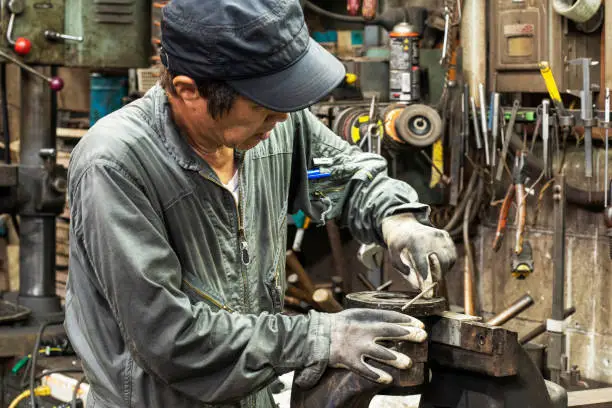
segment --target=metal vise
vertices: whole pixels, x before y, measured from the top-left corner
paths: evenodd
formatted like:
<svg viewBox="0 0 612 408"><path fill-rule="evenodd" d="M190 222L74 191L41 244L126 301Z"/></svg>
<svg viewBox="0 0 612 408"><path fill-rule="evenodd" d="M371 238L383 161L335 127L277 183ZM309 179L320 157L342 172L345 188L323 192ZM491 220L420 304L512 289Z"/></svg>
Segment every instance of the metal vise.
<svg viewBox="0 0 612 408"><path fill-rule="evenodd" d="M419 318L425 323L429 338L427 344L409 344L404 342L392 345L395 349L410 356L415 363L411 369L405 372L384 367L394 377L394 383L387 385L377 384L350 371L342 369L328 369L318 384L310 390L304 390L294 385L292 391L291 408L366 408L376 394L399 395L412 395L421 394L420 408L481 408L490 407L507 408L511 407L532 408L567 408L567 395L564 389L552 383L545 382L540 372L518 342L517 333L480 322L480 318L456 313L448 312L445 298L419 299L404 312ZM359 292L348 295L345 302L347 307L367 307L401 311L402 307L411 297L404 293ZM372 361L373 365L383 368L379 363Z"/></svg>

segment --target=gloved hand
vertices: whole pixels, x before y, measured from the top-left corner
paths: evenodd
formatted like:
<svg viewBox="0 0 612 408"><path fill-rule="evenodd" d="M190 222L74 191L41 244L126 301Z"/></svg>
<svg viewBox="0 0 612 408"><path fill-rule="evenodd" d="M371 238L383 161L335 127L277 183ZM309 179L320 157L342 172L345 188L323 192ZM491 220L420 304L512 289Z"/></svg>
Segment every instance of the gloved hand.
<svg viewBox="0 0 612 408"><path fill-rule="evenodd" d="M443 274L447 272L453 265L457 257L455 246L448 232L420 223L412 213L402 213L385 218L382 223L382 231L384 240L388 247L392 265L407 279L409 284L415 289L423 290L425 286L441 279Z"/></svg>
<svg viewBox="0 0 612 408"><path fill-rule="evenodd" d="M369 358L400 369L407 369L411 367L413 361L407 356L376 343L382 340L400 340L423 343L427 337L423 323L412 317L398 312L372 309L349 309L331 315L331 340L329 361L328 366L348 369L378 383L388 384L394 381L390 374L367 363L365 359Z"/></svg>

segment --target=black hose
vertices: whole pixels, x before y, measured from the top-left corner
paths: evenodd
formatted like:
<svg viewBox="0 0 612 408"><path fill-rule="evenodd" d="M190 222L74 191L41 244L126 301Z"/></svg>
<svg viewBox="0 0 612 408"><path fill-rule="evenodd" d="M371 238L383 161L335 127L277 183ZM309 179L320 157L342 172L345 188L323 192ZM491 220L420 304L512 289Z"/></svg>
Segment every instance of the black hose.
<svg viewBox="0 0 612 408"><path fill-rule="evenodd" d="M474 221L479 212L481 206L484 199L484 195L485 185L483 178L479 176L479 183L477 189L476 196L472 195L477 198L475 202L470 208L469 221L470 225ZM463 231L463 225L460 225L452 230L448 231L452 239L455 240L459 239L462 235ZM467 207L466 210L467 213Z"/></svg>
<svg viewBox="0 0 612 408"><path fill-rule="evenodd" d="M366 20L362 17L355 16L351 16L335 13L328 11L316 5L310 1L306 0L304 3L304 7L314 12L315 13L325 17L339 21L362 24L366 24Z"/></svg>
<svg viewBox="0 0 612 408"><path fill-rule="evenodd" d="M2 106L2 128L4 137L5 151L5 160L6 164L11 164L10 143L9 117L8 106L7 88L6 73L6 63L0 63L0 85L2 89L1 91L0 102Z"/></svg>
<svg viewBox="0 0 612 408"><path fill-rule="evenodd" d="M479 178L478 171L474 170L471 176L467 186L462 197L462 201L457 205L455 210L451 218L448 222L443 228L448 231L454 228L458 222L462 219L462 215L465 209L467 202L472 194Z"/></svg>
<svg viewBox="0 0 612 408"><path fill-rule="evenodd" d="M350 16L331 12L320 7L308 0L303 1L304 8L308 9L317 14L334 20L349 23L364 25L377 25L388 31L392 31L393 27L398 23L404 20L406 16L404 8L390 8L370 20L357 16Z"/></svg>

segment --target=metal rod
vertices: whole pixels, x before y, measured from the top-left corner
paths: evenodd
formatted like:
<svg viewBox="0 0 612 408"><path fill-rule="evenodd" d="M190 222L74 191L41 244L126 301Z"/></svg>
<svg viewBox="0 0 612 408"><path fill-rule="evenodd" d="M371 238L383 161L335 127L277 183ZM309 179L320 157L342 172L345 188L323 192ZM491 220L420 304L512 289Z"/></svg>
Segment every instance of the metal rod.
<svg viewBox="0 0 612 408"><path fill-rule="evenodd" d="M489 152L488 139L487 120L486 109L486 103L484 90L484 86L481 82L479 85L480 111L481 119L482 135L484 143L485 153L485 162L488 167L490 164Z"/></svg>
<svg viewBox="0 0 612 408"><path fill-rule="evenodd" d="M473 119L474 132L475 132L476 145L477 149L481 149L482 147L482 143L480 137L480 126L478 122L478 117L475 102L475 100L473 96L470 97L471 108Z"/></svg>
<svg viewBox="0 0 612 408"><path fill-rule="evenodd" d="M393 281L391 280L389 280L376 288L376 291L382 291L387 289L392 285Z"/></svg>
<svg viewBox="0 0 612 408"><path fill-rule="evenodd" d="M609 182L608 164L609 158L608 154L609 134L609 129L610 128L606 127L605 132L605 154L604 171L605 175L604 192L604 207L608 207L608 190L607 185ZM610 118L610 89L606 87L605 96L605 100L604 121L606 124L606 126L609 126Z"/></svg>
<svg viewBox="0 0 612 408"><path fill-rule="evenodd" d="M500 94L495 92L493 96L492 122L492 136L493 140L492 144L491 161L491 165L494 167L496 164L496 148L499 129L499 116Z"/></svg>
<svg viewBox="0 0 612 408"><path fill-rule="evenodd" d="M542 114L543 112L542 121L542 128L543 150L544 173L547 177L550 176L550 172L549 153L549 107L550 103L548 99L544 99L542 102Z"/></svg>
<svg viewBox="0 0 612 408"><path fill-rule="evenodd" d="M523 345L529 342L542 334L546 331L546 323L542 323L537 326L529 332L519 339L519 344ZM564 320L575 313L576 309L577 308L573 307L573 306L564 310L564 314L563 316Z"/></svg>
<svg viewBox="0 0 612 408"><path fill-rule="evenodd" d="M566 370L562 362L565 351L565 336L563 330L562 323L564 319L564 303L565 299L564 295L565 275L565 209L566 205L565 194L565 177L562 171L558 176L553 192L555 224L554 230L553 255L553 270L554 270L552 290L552 314L551 318L547 323L547 327L549 334L549 346L547 356L547 367L550 371L550 380L560 385L561 379L561 374Z"/></svg>
<svg viewBox="0 0 612 408"><path fill-rule="evenodd" d="M377 289L375 285L361 272L358 272L357 276L358 278L364 285L369 291L376 291Z"/></svg>
<svg viewBox="0 0 612 408"><path fill-rule="evenodd" d="M433 283L426 287L422 292L417 295L403 306L401 310L404 311L418 300L424 296L432 289L436 286L437 286L438 282L433 282Z"/></svg>
<svg viewBox="0 0 612 408"><path fill-rule="evenodd" d="M493 326L500 326L504 324L508 321L512 319L530 307L534 304L534 299L528 294L523 296L514 302L507 308L503 311L498 314L488 321L487 324Z"/></svg>
<svg viewBox="0 0 612 408"><path fill-rule="evenodd" d="M440 181L444 184L448 185L451 181L440 169L432 160L423 150L420 150L421 155L423 156L432 167L441 177Z"/></svg>
<svg viewBox="0 0 612 408"><path fill-rule="evenodd" d="M21 68L38 77L48 82L51 82L51 77L48 77L37 71L33 68L27 65L18 59L12 56L4 51L0 49L0 57L4 58L17 65Z"/></svg>

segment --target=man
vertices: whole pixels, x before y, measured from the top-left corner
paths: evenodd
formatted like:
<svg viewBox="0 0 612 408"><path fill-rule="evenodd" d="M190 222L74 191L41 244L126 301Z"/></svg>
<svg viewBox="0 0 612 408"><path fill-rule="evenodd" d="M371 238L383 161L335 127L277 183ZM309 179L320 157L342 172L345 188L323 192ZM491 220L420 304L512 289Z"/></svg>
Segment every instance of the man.
<svg viewBox="0 0 612 408"><path fill-rule="evenodd" d="M354 309L336 314L312 312L306 316L282 316L287 214L303 210L318 222L334 217L346 225L358 241L386 245L395 264L409 274L408 262L427 280L430 261L443 271L454 263L455 251L448 234L427 226L428 211L408 184L387 177L383 158L347 145L304 109L330 92L344 77L343 65L309 38L298 0L173 0L163 11L162 60L166 68L161 81L142 98L97 122L74 150L69 169L69 196L71 208L70 273L66 302L66 329L91 385L87 407L190 407L213 406L272 407L273 399L266 386L280 374L296 370L295 382L305 388L314 385L328 366L347 368L375 381L390 383L391 375L368 364L369 358L397 368L410 369L410 358L375 343L382 338L422 342L427 337L420 322L400 313ZM319 165L328 169L332 177L309 182L306 170Z"/></svg>

